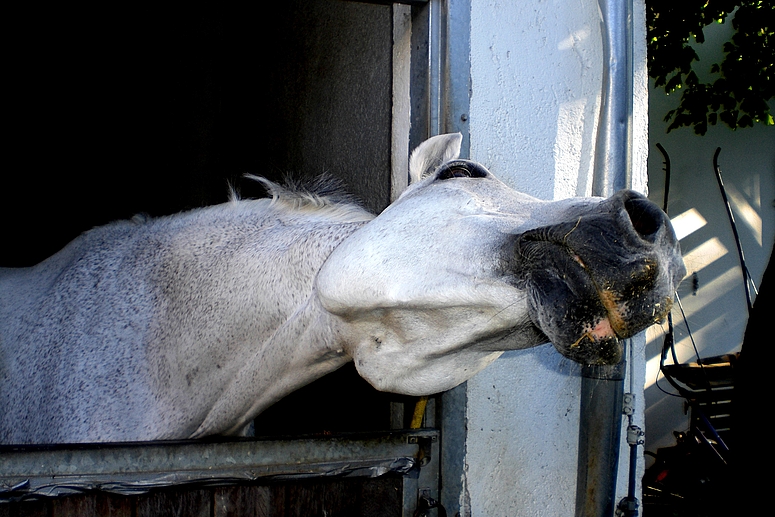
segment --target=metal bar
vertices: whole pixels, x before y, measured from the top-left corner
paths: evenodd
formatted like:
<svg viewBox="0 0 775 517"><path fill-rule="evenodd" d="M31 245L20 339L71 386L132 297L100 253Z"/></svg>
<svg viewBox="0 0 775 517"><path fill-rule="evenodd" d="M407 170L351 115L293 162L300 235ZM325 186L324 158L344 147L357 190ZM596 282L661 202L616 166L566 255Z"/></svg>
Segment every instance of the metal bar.
<svg viewBox="0 0 775 517"><path fill-rule="evenodd" d="M607 197L631 184L632 112L633 107L632 54L632 0L597 0L600 11L604 59L602 101L595 153L595 165L593 179L593 195ZM579 437L578 469L575 516L580 517L605 517L614 515L622 420L622 405L626 364L624 360L618 365L590 365L582 367ZM624 358L632 344L629 340L623 340Z"/></svg>
<svg viewBox="0 0 775 517"><path fill-rule="evenodd" d="M444 39L444 58L442 63L443 81L443 95L442 132L460 132L463 136L461 147L461 157L466 158L470 156L469 112L470 108L471 82L471 0L447 0L446 5Z"/></svg>
<svg viewBox="0 0 775 517"><path fill-rule="evenodd" d="M471 83L471 0L430 0L432 33L437 41L431 44L431 89L438 96L433 98L437 105L436 111L431 109L431 129L434 134L452 132L460 132L463 136L461 147L461 157L470 158L470 123L469 118ZM439 421L442 441L440 454L441 480L440 502L448 515L466 515L470 503L464 481L467 432L467 388L465 383L442 394Z"/></svg>
<svg viewBox="0 0 775 517"><path fill-rule="evenodd" d="M632 79L631 0L597 0L602 15L601 28L603 39L603 56L604 60L602 100L595 151L595 166L593 180L593 195L607 197L631 184L631 169L630 165L633 83Z"/></svg>
<svg viewBox="0 0 775 517"><path fill-rule="evenodd" d="M617 366L586 366L582 368L582 376L577 485L576 500L576 517L597 517L612 516L615 507L616 481L621 434L621 423L625 362L621 361Z"/></svg>
<svg viewBox="0 0 775 517"><path fill-rule="evenodd" d="M450 515L465 515L461 509L461 499L465 498L467 493L463 483L464 478L467 430L467 388L465 383L443 393L441 399L441 450L440 454L441 470L441 490L440 501Z"/></svg>
<svg viewBox="0 0 775 517"><path fill-rule="evenodd" d="M412 11L411 62L410 94L411 100L411 119L409 148L414 149L432 135L430 117L431 102L430 97L431 93L430 54L431 43L430 38L430 5L413 6Z"/></svg>
<svg viewBox="0 0 775 517"><path fill-rule="evenodd" d="M411 114L410 82L411 74L411 45L412 31L411 6L397 4L392 6L393 14L392 21L393 25L392 46L392 103L391 126L391 187L390 202L395 201L408 185L408 172Z"/></svg>
<svg viewBox="0 0 775 517"><path fill-rule="evenodd" d="M417 489L416 494L417 498L410 507L417 508L420 497L425 496L439 501L441 497L440 490L440 441L432 437L430 439L426 438L421 439L420 443L422 451L422 457L420 460L420 467L417 477ZM428 405L430 410L434 404L434 399L430 399ZM438 513L434 511L430 515L435 517ZM404 477L409 479L412 475Z"/></svg>
<svg viewBox="0 0 775 517"><path fill-rule="evenodd" d="M443 42L445 35L444 12L445 0L431 0L428 5L429 15L428 37L429 41L428 63L429 75L429 89L428 93L429 105L429 137L439 134L443 131L442 124L442 101L443 69L444 61Z"/></svg>
<svg viewBox="0 0 775 517"><path fill-rule="evenodd" d="M721 151L719 146L714 153L713 160L714 171L730 224L737 249L742 273L747 306L749 315L753 307L751 292L751 287L753 281L747 267L735 220L734 215L725 190L718 161L718 157Z"/></svg>
<svg viewBox="0 0 775 517"><path fill-rule="evenodd" d="M0 500L58 496L94 490L123 494L143 493L153 488L187 484L219 485L269 478L277 479L328 476L355 476L374 477L392 472L405 474L419 467L423 459L422 443L438 440L438 430L418 430L367 435L347 435L279 440L257 440L166 442L40 446L0 446Z"/></svg>

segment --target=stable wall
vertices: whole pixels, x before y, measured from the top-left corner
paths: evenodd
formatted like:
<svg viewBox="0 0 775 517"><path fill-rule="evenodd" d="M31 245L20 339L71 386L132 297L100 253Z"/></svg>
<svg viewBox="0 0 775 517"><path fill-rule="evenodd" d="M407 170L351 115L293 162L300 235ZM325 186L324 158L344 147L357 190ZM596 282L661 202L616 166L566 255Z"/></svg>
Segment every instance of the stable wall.
<svg viewBox="0 0 775 517"><path fill-rule="evenodd" d="M603 63L598 2L569 3L560 1L528 2L471 1L471 44L470 155L511 186L545 200L590 195ZM508 353L467 383L467 432L462 516L564 516L575 515L580 380L580 366L560 356L550 344L528 350ZM633 124L633 188L646 191L647 117L645 10L643 2L635 0L634 16L635 114ZM634 385L638 403L635 423L642 425L643 348L644 338L636 338L630 370L635 372ZM620 463L617 501L626 494L626 445Z"/></svg>

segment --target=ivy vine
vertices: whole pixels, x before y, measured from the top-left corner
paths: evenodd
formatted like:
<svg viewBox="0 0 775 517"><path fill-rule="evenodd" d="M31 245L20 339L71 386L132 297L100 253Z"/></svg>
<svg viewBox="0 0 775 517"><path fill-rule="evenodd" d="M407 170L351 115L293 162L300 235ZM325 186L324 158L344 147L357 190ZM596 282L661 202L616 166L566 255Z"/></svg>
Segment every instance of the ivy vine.
<svg viewBox="0 0 775 517"><path fill-rule="evenodd" d="M692 127L696 134L705 135L709 126L721 121L732 129L752 126L756 123L775 125L769 104L775 93L775 3L771 0L646 0L648 24L648 70L657 88L662 87L667 94L682 90L680 102L676 109L668 111L664 120L670 123L667 132L683 126ZM731 39L723 45L724 56L720 63L713 63L708 70L716 80L702 83L695 72L700 58L689 44L690 38L701 44L705 41L703 29L712 23L725 23L729 17L735 31Z"/></svg>

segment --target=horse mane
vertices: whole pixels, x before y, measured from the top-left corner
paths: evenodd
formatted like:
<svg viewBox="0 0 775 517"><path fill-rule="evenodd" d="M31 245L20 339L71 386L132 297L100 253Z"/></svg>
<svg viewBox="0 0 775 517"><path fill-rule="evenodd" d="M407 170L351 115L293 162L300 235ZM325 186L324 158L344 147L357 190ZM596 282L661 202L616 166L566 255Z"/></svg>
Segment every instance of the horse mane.
<svg viewBox="0 0 775 517"><path fill-rule="evenodd" d="M261 183L266 189L271 198L270 208L287 213L295 212L318 215L342 222L360 222L372 220L375 216L363 208L354 196L347 192L341 180L330 175L325 174L311 178L294 178L290 176L286 176L281 184L269 180L263 177L245 173L245 178ZM230 193L230 201L234 203L241 201L239 194L232 187Z"/></svg>

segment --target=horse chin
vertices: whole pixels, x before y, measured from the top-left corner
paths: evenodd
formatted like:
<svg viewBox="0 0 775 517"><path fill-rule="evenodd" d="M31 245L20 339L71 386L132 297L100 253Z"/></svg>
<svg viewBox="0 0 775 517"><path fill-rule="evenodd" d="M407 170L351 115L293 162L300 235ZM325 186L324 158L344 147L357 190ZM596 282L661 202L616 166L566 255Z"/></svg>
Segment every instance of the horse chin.
<svg viewBox="0 0 775 517"><path fill-rule="evenodd" d="M575 342L568 344L560 344L554 343L555 348L564 356L578 363L589 365L612 365L617 364L622 360L623 348L619 339L615 337L599 339L594 338L588 334L584 334Z"/></svg>
<svg viewBox="0 0 775 517"><path fill-rule="evenodd" d="M628 337L630 328L621 317L617 310L608 310L606 303L592 285L581 282L567 283L568 278L550 275L543 277L540 288L531 289L530 316L534 323L544 333L563 356L582 364L615 364L620 361L622 354L620 339Z"/></svg>
<svg viewBox="0 0 775 517"><path fill-rule="evenodd" d="M622 356L622 347L619 336L612 326L607 315L600 307L589 299L581 300L576 298L569 300L563 311L556 303L546 305L538 311L531 311L531 318L536 326L548 337L558 352L567 358L582 364L617 364ZM577 307L590 308L598 309L588 313L584 310L574 311Z"/></svg>

